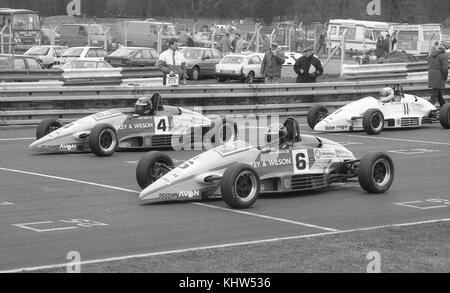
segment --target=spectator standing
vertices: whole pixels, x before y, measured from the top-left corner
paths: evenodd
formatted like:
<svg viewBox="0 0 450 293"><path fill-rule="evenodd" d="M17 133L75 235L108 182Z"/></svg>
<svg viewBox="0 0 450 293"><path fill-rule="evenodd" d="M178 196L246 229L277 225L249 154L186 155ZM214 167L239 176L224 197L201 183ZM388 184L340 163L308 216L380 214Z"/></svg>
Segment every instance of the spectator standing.
<svg viewBox="0 0 450 293"><path fill-rule="evenodd" d="M437 99L441 107L446 103L443 97L442 92L445 88L445 82L447 81L449 72L448 59L446 52L447 48L443 45L439 45L438 48L432 51L429 58L429 88L432 88L430 103L435 105Z"/></svg>
<svg viewBox="0 0 450 293"><path fill-rule="evenodd" d="M187 78L186 61L183 54L178 51L178 39L173 38L169 40L169 49L160 54L157 64L159 70L164 73L163 81L166 86L166 75L171 75L178 74L183 81L183 84L186 85L187 84L186 80Z"/></svg>
<svg viewBox="0 0 450 293"><path fill-rule="evenodd" d="M195 47L194 38L194 33L191 33L188 38L187 41L187 47Z"/></svg>
<svg viewBox="0 0 450 293"><path fill-rule="evenodd" d="M228 31L225 35L225 37L221 40L220 44L221 50L224 55L226 55L232 52L233 52L232 43L232 41L230 37L230 33Z"/></svg>
<svg viewBox="0 0 450 293"><path fill-rule="evenodd" d="M285 58L281 51L281 49L278 44L275 42L271 44L271 49L266 52L261 66L261 73L265 78L265 84L279 83L281 76L282 67L285 61Z"/></svg>
<svg viewBox="0 0 450 293"><path fill-rule="evenodd" d="M317 77L322 75L324 71L321 62L317 57L313 55L313 47L307 47L302 52L303 56L299 58L296 62L294 66L294 70L298 76L296 82L299 83L316 83Z"/></svg>
<svg viewBox="0 0 450 293"><path fill-rule="evenodd" d="M234 53L242 53L243 49L243 40L241 38L241 34L239 33L237 33L234 41L235 41L233 46L234 50Z"/></svg>
<svg viewBox="0 0 450 293"><path fill-rule="evenodd" d="M326 42L326 36L324 31L323 30L319 37L319 47L317 51L318 54L320 54L320 50L321 52L322 48L325 55L327 54L326 47L327 49Z"/></svg>

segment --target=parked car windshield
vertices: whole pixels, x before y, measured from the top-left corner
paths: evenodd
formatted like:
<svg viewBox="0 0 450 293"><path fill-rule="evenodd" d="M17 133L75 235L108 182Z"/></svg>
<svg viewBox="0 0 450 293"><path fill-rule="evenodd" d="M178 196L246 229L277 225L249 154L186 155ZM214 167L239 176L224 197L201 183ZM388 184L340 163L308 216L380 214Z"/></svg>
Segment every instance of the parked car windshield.
<svg viewBox="0 0 450 293"><path fill-rule="evenodd" d="M65 64L60 68L65 69L92 69L109 68L113 68L112 66L105 62L91 61L78 60L74 60L69 62Z"/></svg>
<svg viewBox="0 0 450 293"><path fill-rule="evenodd" d="M9 59L9 57L5 56L0 56L0 68L7 68Z"/></svg>
<svg viewBox="0 0 450 293"><path fill-rule="evenodd" d="M135 49L125 48L121 48L110 54L110 56L115 57L129 57L135 53L136 51Z"/></svg>
<svg viewBox="0 0 450 293"><path fill-rule="evenodd" d="M61 55L64 57L77 57L81 56L82 53L84 49L82 48L70 48Z"/></svg>
<svg viewBox="0 0 450 293"><path fill-rule="evenodd" d="M28 50L25 54L26 55L39 56L43 56L47 55L50 48L46 47L32 47L32 48Z"/></svg>
<svg viewBox="0 0 450 293"><path fill-rule="evenodd" d="M240 64L244 61L244 57L236 56L226 56L221 62L221 64Z"/></svg>

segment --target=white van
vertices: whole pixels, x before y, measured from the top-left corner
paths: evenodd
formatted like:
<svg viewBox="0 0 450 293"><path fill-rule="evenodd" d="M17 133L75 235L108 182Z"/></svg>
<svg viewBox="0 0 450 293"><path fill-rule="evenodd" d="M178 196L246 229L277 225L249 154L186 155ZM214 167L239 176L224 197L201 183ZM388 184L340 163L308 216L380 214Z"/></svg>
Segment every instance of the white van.
<svg viewBox="0 0 450 293"><path fill-rule="evenodd" d="M328 33L328 39L331 44L332 49L336 48L342 40L343 34L347 28L347 32L345 38L346 43L345 50L347 52L349 51L359 53L365 50L372 50L376 49L376 43L379 36L389 32L391 25L386 22L381 22L365 21L346 19L348 20L336 19L329 20Z"/></svg>
<svg viewBox="0 0 450 293"><path fill-rule="evenodd" d="M395 49L401 51L405 51L410 54L418 55L423 54L429 54L430 51L435 42L439 42L441 39L441 31L440 24L423 24L417 25L404 24L400 25L396 25L393 27L394 31L393 36L397 39L397 43Z"/></svg>

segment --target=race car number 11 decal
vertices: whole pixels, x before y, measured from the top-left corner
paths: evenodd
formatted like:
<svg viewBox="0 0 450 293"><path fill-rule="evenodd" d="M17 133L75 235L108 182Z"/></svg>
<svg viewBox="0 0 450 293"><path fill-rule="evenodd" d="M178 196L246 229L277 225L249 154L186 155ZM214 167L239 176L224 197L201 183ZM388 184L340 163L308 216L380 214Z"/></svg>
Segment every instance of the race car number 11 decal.
<svg viewBox="0 0 450 293"><path fill-rule="evenodd" d="M155 134L164 134L168 133L169 129L169 124L168 117L166 116L162 116L160 117L155 117Z"/></svg>
<svg viewBox="0 0 450 293"><path fill-rule="evenodd" d="M309 165L309 159L308 152L305 148L305 150L296 150L292 151L294 166L294 174L305 174L309 173L310 170Z"/></svg>

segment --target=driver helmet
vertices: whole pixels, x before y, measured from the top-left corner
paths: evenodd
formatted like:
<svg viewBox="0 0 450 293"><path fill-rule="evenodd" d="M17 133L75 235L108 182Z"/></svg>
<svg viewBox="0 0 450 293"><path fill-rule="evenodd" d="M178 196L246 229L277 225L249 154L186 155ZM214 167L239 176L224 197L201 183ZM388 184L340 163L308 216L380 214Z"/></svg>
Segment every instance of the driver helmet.
<svg viewBox="0 0 450 293"><path fill-rule="evenodd" d="M394 90L391 88L387 87L387 88L382 89L380 93L380 98L382 102L388 102L394 99L395 95Z"/></svg>
<svg viewBox="0 0 450 293"><path fill-rule="evenodd" d="M145 115L149 115L151 112L153 108L153 106L150 98L146 97L143 97L139 98L135 105L135 113L142 116Z"/></svg>
<svg viewBox="0 0 450 293"><path fill-rule="evenodd" d="M286 128L283 124L277 123L269 126L266 132L266 142L267 146L271 146L273 147L278 145L279 146L283 144L287 141L288 132Z"/></svg>

